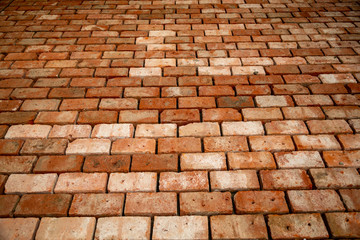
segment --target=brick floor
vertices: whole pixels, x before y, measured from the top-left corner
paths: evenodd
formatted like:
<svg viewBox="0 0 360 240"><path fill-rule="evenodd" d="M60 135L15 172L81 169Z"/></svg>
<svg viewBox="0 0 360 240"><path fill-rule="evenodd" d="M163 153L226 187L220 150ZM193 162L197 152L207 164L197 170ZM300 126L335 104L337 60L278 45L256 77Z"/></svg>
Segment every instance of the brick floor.
<svg viewBox="0 0 360 240"><path fill-rule="evenodd" d="M360 238L360 3L355 0L167 0L162 1L74 0L1 0L0 5L0 239L246 239L293 239Z"/></svg>

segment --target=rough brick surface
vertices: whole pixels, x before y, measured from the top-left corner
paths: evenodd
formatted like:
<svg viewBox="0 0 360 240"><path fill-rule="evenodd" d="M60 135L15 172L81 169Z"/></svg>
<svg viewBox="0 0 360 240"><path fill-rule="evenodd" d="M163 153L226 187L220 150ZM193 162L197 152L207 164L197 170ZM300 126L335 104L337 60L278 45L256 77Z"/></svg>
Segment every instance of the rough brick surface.
<svg viewBox="0 0 360 240"><path fill-rule="evenodd" d="M235 0L121 1L53 1L1 0L0 5L0 218L0 239L262 239L292 239L359 238L360 138L360 21L358 1L350 0Z"/></svg>

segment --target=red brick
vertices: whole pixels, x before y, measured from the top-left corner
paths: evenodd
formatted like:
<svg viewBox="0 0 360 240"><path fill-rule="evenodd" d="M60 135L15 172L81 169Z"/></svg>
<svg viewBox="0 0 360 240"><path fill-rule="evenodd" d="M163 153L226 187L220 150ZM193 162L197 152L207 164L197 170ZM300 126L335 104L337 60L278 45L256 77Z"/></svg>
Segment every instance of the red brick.
<svg viewBox="0 0 360 240"><path fill-rule="evenodd" d="M228 192L222 193L218 192L204 193L198 192L196 193L180 193L179 202L180 200L180 215L204 215L227 214L232 214L232 207L231 194Z"/></svg>
<svg viewBox="0 0 360 240"><path fill-rule="evenodd" d="M154 171L158 172L173 171L177 171L178 167L178 155L176 154L143 154L141 155L133 155L132 160L131 171L134 172L141 172Z"/></svg>
<svg viewBox="0 0 360 240"><path fill-rule="evenodd" d="M180 138L160 138L158 141L158 153L168 153L187 152L201 152L201 142L199 138L189 137L184 137Z"/></svg>
<svg viewBox="0 0 360 240"><path fill-rule="evenodd" d="M320 214L290 214L288 215L269 215L268 224L270 228L272 238L275 239L301 238L328 238L329 236L325 225Z"/></svg>
<svg viewBox="0 0 360 240"><path fill-rule="evenodd" d="M99 218L97 224L95 235L95 239L103 239L109 237L123 239L150 239L151 217L106 217L104 218ZM109 233L109 226L111 226L111 229Z"/></svg>
<svg viewBox="0 0 360 240"><path fill-rule="evenodd" d="M195 171L193 172L190 171L186 172L179 172L181 173L173 172L166 172L160 173L159 186L159 191L173 191L177 192L192 191L208 191L209 189L208 177L207 172L203 171Z"/></svg>
<svg viewBox="0 0 360 240"><path fill-rule="evenodd" d="M261 170L260 174L263 184L263 189L274 189L278 190L295 189L312 189L312 184L309 177L306 172L306 171L298 169L293 169L291 170Z"/></svg>
<svg viewBox="0 0 360 240"><path fill-rule="evenodd" d="M279 108L245 108L247 109L242 109L242 113L245 121L262 120L260 121L273 120L282 120L283 118L282 114Z"/></svg>
<svg viewBox="0 0 360 240"><path fill-rule="evenodd" d="M323 107L323 110L326 116L330 119L345 119L358 118L360 115L360 108L356 106L340 106L342 107L337 106L331 107L325 107L327 106Z"/></svg>
<svg viewBox="0 0 360 240"><path fill-rule="evenodd" d="M276 165L273 157L271 153L267 152L236 152L238 153L232 152L230 152L226 155L228 155L228 160L229 168L233 170L242 169L269 169L276 168Z"/></svg>
<svg viewBox="0 0 360 240"><path fill-rule="evenodd" d="M310 172L314 180L315 184L318 189L335 188L358 188L360 185L360 176L356 169L350 168L329 168L325 169L310 169Z"/></svg>
<svg viewBox="0 0 360 240"><path fill-rule="evenodd" d="M99 108L103 110L119 110L132 109L136 109L138 105L138 100L133 98L104 98L106 99L101 99L101 101L99 107ZM88 92L89 94L89 91L92 89L89 89Z"/></svg>
<svg viewBox="0 0 360 240"><path fill-rule="evenodd" d="M78 113L75 111L64 111L60 112L40 112L37 116L34 122L36 123L43 124L68 124L75 123Z"/></svg>
<svg viewBox="0 0 360 240"><path fill-rule="evenodd" d="M337 237L348 237L352 238L356 237L360 237L360 233L359 226L360 215L357 211L353 213L327 213L325 214L332 236Z"/></svg>
<svg viewBox="0 0 360 240"><path fill-rule="evenodd" d="M49 91L49 88L17 88L12 92L11 97L13 99L21 99L32 98L33 96L37 96L37 98L46 98L47 95Z"/></svg>
<svg viewBox="0 0 360 240"><path fill-rule="evenodd" d="M246 139L246 137L242 136L232 136L228 137L208 137L204 138L204 151L207 152L219 152L230 151L248 151L248 147Z"/></svg>
<svg viewBox="0 0 360 240"><path fill-rule="evenodd" d="M266 239L268 236L265 222L263 216L259 215L222 215L218 216L211 216L210 218L212 239L242 239L240 238L249 239Z"/></svg>
<svg viewBox="0 0 360 240"><path fill-rule="evenodd" d="M23 142L22 140L10 140L0 139L0 154L3 155L17 155L19 152L22 146Z"/></svg>
<svg viewBox="0 0 360 240"><path fill-rule="evenodd" d="M129 139L118 139L113 143L111 151L112 154L122 154L151 153L155 153L156 147L156 141L153 139L131 139L127 138Z"/></svg>
<svg viewBox="0 0 360 240"><path fill-rule="evenodd" d="M67 194L27 194L22 196L18 204L14 213L15 217L40 217L51 216L56 217L67 216L67 212L70 205L71 195ZM42 203L37 205L33 203Z"/></svg>
<svg viewBox="0 0 360 240"><path fill-rule="evenodd" d="M34 173L49 173L54 172L58 173L69 172L77 172L81 171L82 165L84 160L83 157L79 156L57 156L53 155L55 156L41 156L36 163L36 164L33 170Z"/></svg>
<svg viewBox="0 0 360 240"><path fill-rule="evenodd" d="M85 88L52 88L48 96L50 98L83 98L85 95Z"/></svg>
<svg viewBox="0 0 360 240"><path fill-rule="evenodd" d="M178 100L178 107L181 108L212 108L216 107L215 98L213 97L180 97Z"/></svg>
<svg viewBox="0 0 360 240"><path fill-rule="evenodd" d="M3 111L17 111L20 107L22 103L22 101L20 100L0 100L0 110Z"/></svg>
<svg viewBox="0 0 360 240"><path fill-rule="evenodd" d="M296 190L292 190L287 192L291 204L291 208L293 212L316 212L339 211L344 211L345 209L341 201L339 196L335 190L304 190L300 191Z"/></svg>
<svg viewBox="0 0 360 240"><path fill-rule="evenodd" d="M300 150L334 150L341 149L341 148L334 136L328 135L324 135L310 136L303 135L299 136L294 136L294 141L299 151Z"/></svg>
<svg viewBox="0 0 360 240"><path fill-rule="evenodd" d="M177 125L175 124L139 124L136 129L135 136L136 137L149 137L153 138L164 137L176 137L177 135Z"/></svg>
<svg viewBox="0 0 360 240"><path fill-rule="evenodd" d="M360 190L358 189L342 189L338 191L340 192L340 193L344 203L349 211L359 211L360 207Z"/></svg>
<svg viewBox="0 0 360 240"><path fill-rule="evenodd" d="M272 74L299 74L300 72L297 66L287 65L273 65L275 66L271 66L265 67L266 74L267 73L271 75Z"/></svg>
<svg viewBox="0 0 360 240"><path fill-rule="evenodd" d="M36 237L40 240L53 239L59 236L66 239L82 238L83 239L91 239L95 230L96 220L94 217L80 218L73 217L71 218L67 217L57 218L50 218L46 217L41 219L40 225L37 231ZM81 226L81 228L78 227Z"/></svg>
<svg viewBox="0 0 360 240"><path fill-rule="evenodd" d="M32 123L36 116L36 113L32 112L4 112L0 113L0 124L21 124Z"/></svg>
<svg viewBox="0 0 360 240"><path fill-rule="evenodd" d="M177 215L177 198L176 193L128 193L126 199L126 203L124 213L126 215L144 216L165 215Z"/></svg>
<svg viewBox="0 0 360 240"><path fill-rule="evenodd" d="M77 122L80 124L92 124L92 125L104 123L112 123L117 122L118 114L116 111L83 111L85 112L80 112Z"/></svg>
<svg viewBox="0 0 360 240"><path fill-rule="evenodd" d="M200 120L200 115L199 110L195 109L185 109L179 110L181 109L177 110L165 110L160 114L161 122L167 123L171 123L184 124L191 122L199 122Z"/></svg>
<svg viewBox="0 0 360 240"><path fill-rule="evenodd" d="M290 120L288 121L273 121L265 124L266 131L268 135L277 134L304 134L308 134L308 131L306 126L303 121Z"/></svg>
<svg viewBox="0 0 360 240"><path fill-rule="evenodd" d="M108 173L116 171L117 172L127 172L129 171L130 163L130 156L126 155L118 155L114 156L106 155L101 155L97 156L87 156L84 163L83 167L83 171L86 172L108 172Z"/></svg>
<svg viewBox="0 0 360 240"><path fill-rule="evenodd" d="M120 111L119 122L122 123L158 123L158 110L122 110L124 111Z"/></svg>
<svg viewBox="0 0 360 240"><path fill-rule="evenodd" d="M4 218L0 219L0 230L2 233L2 237L5 239L9 239L28 240L32 238L30 237L34 237L39 223L39 219L35 218Z"/></svg>
<svg viewBox="0 0 360 240"><path fill-rule="evenodd" d="M91 127L90 125L55 125L51 130L50 134L47 136L50 138L66 138L70 140L74 139L75 138L88 138L90 137Z"/></svg>
<svg viewBox="0 0 360 240"><path fill-rule="evenodd" d="M39 155L60 154L64 154L68 141L64 139L29 139L31 140L26 140L22 148L21 153L22 154L27 155L31 154L32 155L36 154Z"/></svg>
<svg viewBox="0 0 360 240"><path fill-rule="evenodd" d="M108 191L111 192L155 192L157 183L157 173L145 172L141 172L139 173L111 173L108 183Z"/></svg>
<svg viewBox="0 0 360 240"><path fill-rule="evenodd" d="M324 151L323 154L324 161L326 162L327 166L332 167L355 167L359 166L358 159L360 153L359 149L354 151Z"/></svg>
<svg viewBox="0 0 360 240"><path fill-rule="evenodd" d="M7 194L40 193L52 193L55 183L57 179L57 174L11 174L7 180L5 187L5 193Z"/></svg>
<svg viewBox="0 0 360 240"><path fill-rule="evenodd" d="M122 212L124 201L124 194L75 194L69 212L69 216L94 216L98 217L109 216L118 216L122 214Z"/></svg>
<svg viewBox="0 0 360 240"><path fill-rule="evenodd" d="M177 84L176 78L174 77L145 77L143 80L143 85L147 87L151 87L151 86L155 87L157 86L161 87L170 86L176 86Z"/></svg>
<svg viewBox="0 0 360 240"><path fill-rule="evenodd" d="M230 108L214 109L216 108L212 109L202 109L202 114L204 123L205 122L213 122L232 121L237 121L242 120L242 117L238 110Z"/></svg>
<svg viewBox="0 0 360 240"><path fill-rule="evenodd" d="M250 213L248 214L257 213L286 213L289 211L286 203L285 196L284 192L278 191L240 191L235 194L234 198L236 213L239 214Z"/></svg>
<svg viewBox="0 0 360 240"><path fill-rule="evenodd" d="M61 111L74 110L92 110L97 109L98 103L99 103L99 99L64 99L61 104L60 109Z"/></svg>
<svg viewBox="0 0 360 240"><path fill-rule="evenodd" d="M1 195L0 198L0 216L3 217L8 217L12 216L14 209L15 211L15 206L16 206L18 202L20 197L16 195Z"/></svg>
<svg viewBox="0 0 360 240"><path fill-rule="evenodd" d="M94 72L94 69L86 68L78 68L80 69L74 68L66 68L61 71L60 77L92 77Z"/></svg>

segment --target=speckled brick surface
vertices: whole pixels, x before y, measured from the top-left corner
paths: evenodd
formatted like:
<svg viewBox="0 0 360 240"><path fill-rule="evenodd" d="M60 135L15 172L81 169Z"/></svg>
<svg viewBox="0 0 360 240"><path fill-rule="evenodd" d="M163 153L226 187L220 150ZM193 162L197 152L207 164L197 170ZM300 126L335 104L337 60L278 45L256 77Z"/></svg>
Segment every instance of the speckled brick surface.
<svg viewBox="0 0 360 240"><path fill-rule="evenodd" d="M0 4L0 239L102 239L307 239L360 238L360 3L353 0L96 0L2 0Z"/></svg>

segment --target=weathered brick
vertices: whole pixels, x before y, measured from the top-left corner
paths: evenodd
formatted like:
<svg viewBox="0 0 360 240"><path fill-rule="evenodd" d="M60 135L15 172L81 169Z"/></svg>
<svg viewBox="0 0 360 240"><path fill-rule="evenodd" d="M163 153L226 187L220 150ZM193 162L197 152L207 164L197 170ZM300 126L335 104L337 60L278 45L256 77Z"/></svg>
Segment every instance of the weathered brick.
<svg viewBox="0 0 360 240"><path fill-rule="evenodd" d="M114 156L108 155L101 155L97 156L96 155L92 156L87 156L84 163L83 167L83 171L86 172L127 172L129 171L130 163L130 156L126 155L118 155Z"/></svg>
<svg viewBox="0 0 360 240"><path fill-rule="evenodd" d="M8 217L12 216L14 210L18 202L20 197L16 195L1 195L0 198L0 216L3 217Z"/></svg>
<svg viewBox="0 0 360 240"><path fill-rule="evenodd" d="M210 176L211 188L214 191L234 191L241 190L258 189L260 188L258 179L255 170L237 170L233 171L214 171L210 172Z"/></svg>
<svg viewBox="0 0 360 240"><path fill-rule="evenodd" d="M111 141L108 139L77 139L74 141L69 143L67 148L66 150L66 154L69 155L76 154L81 155L102 154L109 154L110 150Z"/></svg>
<svg viewBox="0 0 360 240"><path fill-rule="evenodd" d="M27 194L22 196L18 204L14 213L15 217L40 217L51 216L56 217L67 216L67 212L70 205L71 198L71 194ZM37 205L33 203L39 203Z"/></svg>
<svg viewBox="0 0 360 240"><path fill-rule="evenodd" d="M320 214L290 214L288 215L269 215L269 219L268 223L271 231L271 236L275 239L298 238L296 237L307 238L328 238L329 235Z"/></svg>
<svg viewBox="0 0 360 240"><path fill-rule="evenodd" d="M27 155L31 154L32 155L37 154L39 155L64 154L66 148L68 143L68 140L64 139L28 139L30 140L26 140L22 148L21 153Z"/></svg>
<svg viewBox="0 0 360 240"><path fill-rule="evenodd" d="M157 173L145 172L141 172L139 173L111 173L108 183L108 191L111 192L155 192L157 183Z"/></svg>
<svg viewBox="0 0 360 240"><path fill-rule="evenodd" d="M120 110L119 121L121 123L158 123L158 110L122 110L121 112Z"/></svg>
<svg viewBox="0 0 360 240"><path fill-rule="evenodd" d="M290 135L297 134L308 134L308 131L306 126L304 122L302 121L291 120L287 121L273 121L265 124L266 131L268 135L273 135L292 134Z"/></svg>
<svg viewBox="0 0 360 240"><path fill-rule="evenodd" d="M208 219L203 216L177 216L163 217L157 216L154 218L153 237L156 239L172 239L176 238L185 239L208 239Z"/></svg>
<svg viewBox="0 0 360 240"><path fill-rule="evenodd" d="M175 124L138 124L136 128L135 137L149 137L153 138L164 137L176 137L177 135L177 125Z"/></svg>
<svg viewBox="0 0 360 240"><path fill-rule="evenodd" d="M138 138L132 139L127 138L129 139L119 139L114 142L112 146L111 153L114 154L124 154L143 153L155 153L156 147L156 141L153 139L142 139Z"/></svg>
<svg viewBox="0 0 360 240"><path fill-rule="evenodd" d="M34 156L0 156L0 164L1 168L0 169L0 173L30 173L31 170L37 158Z"/></svg>
<svg viewBox="0 0 360 240"><path fill-rule="evenodd" d="M226 159L225 154L221 153L185 153L181 155L180 162L181 170L183 171L196 170L226 170Z"/></svg>
<svg viewBox="0 0 360 240"><path fill-rule="evenodd" d="M174 172L166 172L160 173L159 188L160 191L174 191L178 192L189 191L209 191L209 186L207 172L203 171L196 171L192 172L181 172L180 173Z"/></svg>
<svg viewBox="0 0 360 240"><path fill-rule="evenodd" d="M288 213L288 208L286 203L285 196L284 192L278 191L239 191L234 195L235 209L237 214L252 213Z"/></svg>
<svg viewBox="0 0 360 240"><path fill-rule="evenodd" d="M14 125L9 128L5 136L5 138L11 139L24 138L46 138L51 130L51 126L47 125L31 125L27 124L29 125Z"/></svg>
<svg viewBox="0 0 360 240"><path fill-rule="evenodd" d="M260 215L222 215L218 216L210 216L211 230L212 238L215 239L266 239L268 235L265 222L264 217Z"/></svg>
<svg viewBox="0 0 360 240"><path fill-rule="evenodd" d="M177 198L176 193L157 193L128 193L126 199L126 203L124 213L125 215L146 216L163 215L161 216L168 215L177 215Z"/></svg>
<svg viewBox="0 0 360 240"><path fill-rule="evenodd" d="M330 228L331 233L335 237L348 237L352 238L356 237L360 237L359 222L360 218L360 214L358 212L355 212L351 213L326 213L325 215Z"/></svg>
<svg viewBox="0 0 360 240"><path fill-rule="evenodd" d="M307 168L305 169L312 168L323 167L325 166L319 153L320 152L314 151L295 151L293 152L282 152L274 153L275 158L279 168Z"/></svg>
<svg viewBox="0 0 360 240"><path fill-rule="evenodd" d="M285 117L285 119L297 119L302 120L321 119L325 119L325 116L320 107L283 107L282 110Z"/></svg>
<svg viewBox="0 0 360 240"><path fill-rule="evenodd" d="M248 121L246 122L225 122L221 124L222 130L222 132L224 136L240 135L245 135L249 136L250 135L262 135L264 134L264 130L262 125L260 121Z"/></svg>
<svg viewBox="0 0 360 240"><path fill-rule="evenodd" d="M245 121L254 121L258 120L262 121L277 120L282 120L283 118L283 116L280 109L278 108L246 108L241 110Z"/></svg>
<svg viewBox="0 0 360 240"><path fill-rule="evenodd" d="M179 129L179 136L182 137L196 137L215 136L220 136L220 128L218 124L216 123L191 123L184 126L180 126Z"/></svg>
<svg viewBox="0 0 360 240"><path fill-rule="evenodd" d="M204 138L204 148L205 152L212 152L237 151L248 151L248 147L247 143L246 138L245 136L232 136L228 137L208 137Z"/></svg>
<svg viewBox="0 0 360 240"><path fill-rule="evenodd" d="M166 123L176 123L180 125L181 125L192 122L200 122L200 115L199 110L195 109L178 109L174 110L165 110L161 112L160 116L161 122Z"/></svg>
<svg viewBox="0 0 360 240"><path fill-rule="evenodd" d="M94 128L91 135L92 138L108 138L112 139L121 138L128 138L133 136L134 129L133 125L129 124L99 124L94 127Z"/></svg>
<svg viewBox="0 0 360 240"><path fill-rule="evenodd" d="M311 189L312 185L311 181L305 170L295 169L289 170L264 170L260 171L260 175L263 183L263 188L269 190L276 190L299 189Z"/></svg>
<svg viewBox="0 0 360 240"><path fill-rule="evenodd" d="M99 218L97 223L95 235L95 239L103 239L110 238L117 239L115 238L122 239L150 239L151 221L150 217L107 217L105 218Z"/></svg>
<svg viewBox="0 0 360 240"><path fill-rule="evenodd" d="M71 207L69 211L69 216L94 216L98 217L107 216L118 216L122 214L122 212L124 201L124 194L89 194L75 194L71 204Z"/></svg>
<svg viewBox="0 0 360 240"><path fill-rule="evenodd" d="M58 173L69 172L76 172L81 171L82 165L84 160L82 156L58 156L55 155L51 156L41 156L36 163L36 164L33 170L34 173L49 173L54 172Z"/></svg>
<svg viewBox="0 0 360 240"><path fill-rule="evenodd" d="M336 150L341 149L341 148L334 136L330 135L318 135L314 136L306 135L300 135L298 136L294 136L294 141L299 151L300 150Z"/></svg>
<svg viewBox="0 0 360 240"><path fill-rule="evenodd" d="M3 155L17 155L19 152L22 146L23 142L23 140L9 139L0 139L0 154Z"/></svg>
<svg viewBox="0 0 360 240"><path fill-rule="evenodd" d="M351 188L355 187L356 188L360 186L360 176L356 169L350 168L329 168L325 169L310 169L310 173L314 180L315 184L318 189L335 188Z"/></svg>
<svg viewBox="0 0 360 240"><path fill-rule="evenodd" d="M360 190L358 189L342 189L338 191L340 192L340 193L344 203L349 211L359 211L360 207Z"/></svg>
<svg viewBox="0 0 360 240"><path fill-rule="evenodd" d="M276 165L273 157L271 153L267 152L230 152L227 154L228 160L229 168L233 170L244 169L271 169L276 168Z"/></svg>
<svg viewBox="0 0 360 240"><path fill-rule="evenodd" d="M39 219L35 218L4 218L0 219L0 230L2 234L2 238L7 239L29 240L33 238L34 238L39 222Z"/></svg>
<svg viewBox="0 0 360 240"><path fill-rule="evenodd" d="M55 183L57 179L57 174L11 174L8 179L5 186L5 194L14 194L21 193L19 194L28 193L52 193Z"/></svg>
<svg viewBox="0 0 360 240"><path fill-rule="evenodd" d="M141 172L154 171L158 172L173 171L177 171L178 169L178 155L176 154L142 154L140 155L133 155L132 160L131 171L134 172Z"/></svg>
<svg viewBox="0 0 360 240"><path fill-rule="evenodd" d="M77 217L70 217L52 218L46 217L42 218L38 229L36 234L36 238L40 240L50 239L54 239L60 236L65 239L91 239L95 230L96 220L94 217L85 217L81 218Z"/></svg>

